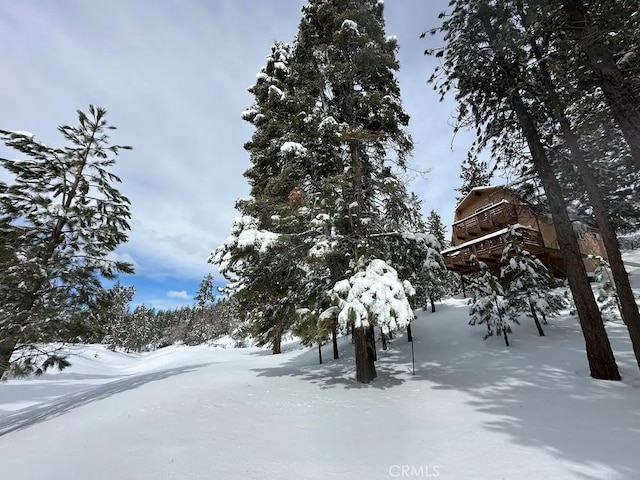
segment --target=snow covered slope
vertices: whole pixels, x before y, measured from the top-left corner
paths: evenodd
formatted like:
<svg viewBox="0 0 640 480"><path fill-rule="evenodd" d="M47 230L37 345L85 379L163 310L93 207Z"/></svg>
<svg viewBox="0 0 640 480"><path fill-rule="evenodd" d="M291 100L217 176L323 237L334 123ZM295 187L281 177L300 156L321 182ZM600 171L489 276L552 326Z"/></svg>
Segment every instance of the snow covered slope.
<svg viewBox="0 0 640 480"><path fill-rule="evenodd" d="M261 349L218 349L207 347L170 347L146 355L125 355L94 346L85 346L70 369L31 380L13 381L0 385L0 478L61 480L76 479L162 480L167 479L384 479L399 478L488 479L640 479L640 460L634 449L640 436L640 379L624 327L612 323L607 326L623 376L623 382L606 382L589 379L583 344L575 318L551 319L544 337L538 337L532 321L525 321L511 334L512 347L506 348L499 337L482 341L484 328L467 326L468 310L464 300L454 299L439 305L436 314L422 313L414 324L416 373L411 375L411 347L402 336L395 338L389 351L379 353L378 378L368 387L355 383L352 346L346 338L341 340L342 359L317 366L317 351L290 344L286 352L276 357ZM330 358L330 347L325 348L325 358Z"/></svg>

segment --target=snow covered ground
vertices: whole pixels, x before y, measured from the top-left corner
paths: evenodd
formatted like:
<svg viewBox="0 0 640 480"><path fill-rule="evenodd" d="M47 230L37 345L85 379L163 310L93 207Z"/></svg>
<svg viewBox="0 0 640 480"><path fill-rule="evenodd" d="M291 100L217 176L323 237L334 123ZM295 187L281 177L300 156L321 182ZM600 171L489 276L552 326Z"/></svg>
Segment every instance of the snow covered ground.
<svg viewBox="0 0 640 480"><path fill-rule="evenodd" d="M379 351L378 379L368 387L355 383L352 346L347 339L341 339L341 359L317 365L317 351L291 343L282 355L274 356L262 349L225 349L206 347L170 347L143 355L115 353L98 346L77 347L71 369L28 380L13 380L0 385L0 470L2 479L94 480L235 479L387 479L400 478L485 479L640 479L640 458L636 452L640 431L640 373L635 365L624 326L607 324L624 382L595 381L589 377L582 339L575 319L568 316L550 320L545 337L538 337L532 321L524 321L511 335L512 347L505 347L501 338L482 339L484 328L467 326L468 310L464 299L451 299L438 306L438 313L422 313L414 323L416 375L411 375L411 346L402 335L394 340L389 351ZM632 266L633 281L638 286L640 267ZM324 348L325 358L330 358L330 347ZM628 259L640 263L637 255Z"/></svg>

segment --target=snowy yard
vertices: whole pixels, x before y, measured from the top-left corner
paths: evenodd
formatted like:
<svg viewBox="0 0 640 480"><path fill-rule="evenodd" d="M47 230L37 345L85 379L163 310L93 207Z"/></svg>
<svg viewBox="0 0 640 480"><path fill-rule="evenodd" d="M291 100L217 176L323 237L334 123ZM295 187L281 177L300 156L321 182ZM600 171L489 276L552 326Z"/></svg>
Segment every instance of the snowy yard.
<svg viewBox="0 0 640 480"><path fill-rule="evenodd" d="M537 338L534 326L527 321L512 335L513 345L507 349L499 337L482 341L483 329L467 327L467 307L462 300L450 300L435 314L423 314L415 323L416 375L412 377L410 349L404 338L397 338L388 352L381 352L378 364L379 377L370 387L355 383L350 343L342 341L343 360L316 365L316 350L294 349L275 357L262 350L229 350L200 347L172 347L142 356L120 354L88 346L67 372L49 374L38 380L12 381L0 387L0 457L5 478L179 479L256 478L286 479L367 478L401 478L403 465L416 467L403 472L416 477L499 479L573 478L578 479L640 479L640 462L632 447L640 437L640 377L635 370L624 328L615 326L609 328L624 379L623 384L590 380L575 321L554 319L545 338Z"/></svg>
<svg viewBox="0 0 640 480"><path fill-rule="evenodd" d="M640 460L635 450L640 434L640 379L624 326L607 325L624 382L597 381L590 378L578 325L570 316L550 320L545 337L538 337L532 321L526 319L511 335L512 347L505 347L501 338L482 339L484 328L467 326L468 310L464 299L451 299L439 305L437 313L421 313L414 323L416 375L411 375L411 347L403 336L397 337L387 352L379 351L378 378L368 386L356 383L351 342L341 339L341 359L317 365L317 351L289 343L283 355L274 356L261 349L218 349L207 347L170 347L144 355L115 353L98 346L78 347L71 369L28 380L13 380L0 386L0 459L2 478L63 480L74 479L360 479L422 478L465 479L640 479ZM330 358L330 345L323 355Z"/></svg>

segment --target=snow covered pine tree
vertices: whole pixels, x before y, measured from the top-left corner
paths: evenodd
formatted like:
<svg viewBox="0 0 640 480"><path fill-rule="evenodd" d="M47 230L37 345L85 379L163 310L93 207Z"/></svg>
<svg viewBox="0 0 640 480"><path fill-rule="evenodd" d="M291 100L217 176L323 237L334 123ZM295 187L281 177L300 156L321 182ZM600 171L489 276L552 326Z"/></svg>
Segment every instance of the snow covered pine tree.
<svg viewBox="0 0 640 480"><path fill-rule="evenodd" d="M109 260L107 255L127 239L130 218L129 201L113 186L121 180L110 171L120 150L131 148L119 145L109 145L107 131L116 128L107 124L105 109L90 106L88 115L78 110L79 125L74 127L66 125L57 128L69 145L58 148L45 145L28 133L0 130L0 137L6 145L24 154L27 158L20 160L0 159L0 164L15 177L11 185L0 182L0 220L4 269L0 278L0 295L3 299L0 315L0 379L10 366L15 373L42 372L52 366L65 367L69 362L56 352L42 350L35 343L56 340L69 323L80 318L89 318L85 310L95 308L98 298L104 294L99 278L115 279L118 272L133 273L133 267L129 263Z"/></svg>

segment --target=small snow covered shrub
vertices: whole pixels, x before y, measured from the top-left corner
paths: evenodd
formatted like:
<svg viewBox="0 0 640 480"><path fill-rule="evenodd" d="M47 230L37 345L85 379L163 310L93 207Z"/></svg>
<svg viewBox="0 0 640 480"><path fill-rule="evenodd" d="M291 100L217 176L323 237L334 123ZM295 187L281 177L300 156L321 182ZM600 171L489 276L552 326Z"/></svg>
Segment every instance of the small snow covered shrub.
<svg viewBox="0 0 640 480"><path fill-rule="evenodd" d="M485 263L472 256L470 261L478 271L471 276L469 284L473 295L469 301L471 318L468 325L486 325L487 331L484 340L495 334L504 336L505 345L509 346L508 335L512 330L511 323L519 323L517 319L509 315L505 294L498 278L493 275Z"/></svg>

